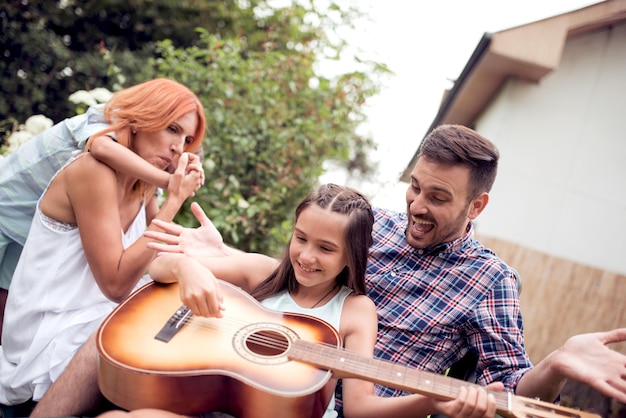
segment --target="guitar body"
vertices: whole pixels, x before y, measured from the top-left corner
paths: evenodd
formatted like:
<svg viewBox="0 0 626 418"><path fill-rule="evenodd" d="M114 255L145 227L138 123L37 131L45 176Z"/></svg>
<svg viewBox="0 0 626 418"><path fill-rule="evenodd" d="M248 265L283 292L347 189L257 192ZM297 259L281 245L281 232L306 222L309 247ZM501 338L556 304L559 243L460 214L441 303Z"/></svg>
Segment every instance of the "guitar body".
<svg viewBox="0 0 626 418"><path fill-rule="evenodd" d="M224 318L207 318L179 315L181 303L177 284L149 283L130 296L107 317L99 329L97 336L99 359L98 381L101 391L111 402L125 409L158 408L182 414L197 414L209 411L222 411L241 418L292 417L322 417L334 391L335 382L330 372L305 363L290 360L286 354L293 342L302 340L341 348L341 338L335 329L324 321L311 316L279 312L267 309L243 291L225 282L220 282L225 307ZM167 341L155 338L166 325L176 323L178 327Z"/></svg>

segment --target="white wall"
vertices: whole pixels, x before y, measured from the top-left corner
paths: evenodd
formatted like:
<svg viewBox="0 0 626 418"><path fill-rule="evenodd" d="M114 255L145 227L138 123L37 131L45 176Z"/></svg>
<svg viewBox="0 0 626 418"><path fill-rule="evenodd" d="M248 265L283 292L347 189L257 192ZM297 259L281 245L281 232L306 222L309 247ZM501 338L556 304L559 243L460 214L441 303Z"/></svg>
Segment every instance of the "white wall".
<svg viewBox="0 0 626 418"><path fill-rule="evenodd" d="M497 144L501 154L501 162L489 205L477 221L479 233L509 240L546 253L626 275L626 23L612 29L578 37L567 42L559 68L536 84L516 79L510 80L478 121L476 129Z"/></svg>

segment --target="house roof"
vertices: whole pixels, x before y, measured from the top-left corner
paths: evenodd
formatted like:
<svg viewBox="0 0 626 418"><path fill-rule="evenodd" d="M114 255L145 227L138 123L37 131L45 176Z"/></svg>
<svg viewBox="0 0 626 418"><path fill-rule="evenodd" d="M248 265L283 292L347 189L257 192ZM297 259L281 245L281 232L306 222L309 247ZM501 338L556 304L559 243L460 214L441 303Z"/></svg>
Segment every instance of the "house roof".
<svg viewBox="0 0 626 418"><path fill-rule="evenodd" d="M516 77L536 83L551 72L558 68L565 44L568 38L602 29L618 23L626 21L626 0L607 0L590 6L534 22L493 33L485 33L452 88L445 92L439 110L427 132L442 124L459 124L471 127L478 116L495 96L501 87L509 77ZM402 181L408 181L417 157L417 150L399 179Z"/></svg>

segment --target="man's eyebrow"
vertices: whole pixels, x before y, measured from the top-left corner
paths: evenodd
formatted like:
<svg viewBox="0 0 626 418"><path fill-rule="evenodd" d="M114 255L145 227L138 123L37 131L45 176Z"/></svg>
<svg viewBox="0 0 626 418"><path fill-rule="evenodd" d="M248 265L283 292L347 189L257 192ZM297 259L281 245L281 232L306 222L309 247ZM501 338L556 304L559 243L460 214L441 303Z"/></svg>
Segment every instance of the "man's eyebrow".
<svg viewBox="0 0 626 418"><path fill-rule="evenodd" d="M438 186L433 186L433 190L439 192L452 196L453 194L449 189L444 187ZM416 184L419 186L420 183L419 182L417 178L413 176L411 176L411 182Z"/></svg>

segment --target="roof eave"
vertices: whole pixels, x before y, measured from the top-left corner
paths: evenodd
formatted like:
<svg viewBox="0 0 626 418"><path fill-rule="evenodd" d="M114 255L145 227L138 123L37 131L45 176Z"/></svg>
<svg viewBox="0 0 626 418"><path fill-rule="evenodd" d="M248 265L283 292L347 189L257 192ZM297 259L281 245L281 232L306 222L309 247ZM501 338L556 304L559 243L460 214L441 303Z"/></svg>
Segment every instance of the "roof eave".
<svg viewBox="0 0 626 418"><path fill-rule="evenodd" d="M437 114L427 132L442 124L459 124L471 127L480 114L488 105L509 77L515 77L533 82L537 82L558 67L566 40L570 37L594 31L626 20L626 0L608 0L578 10L498 32L484 35L452 88L444 93L444 98ZM399 179L408 183L413 166L417 159L418 149Z"/></svg>

